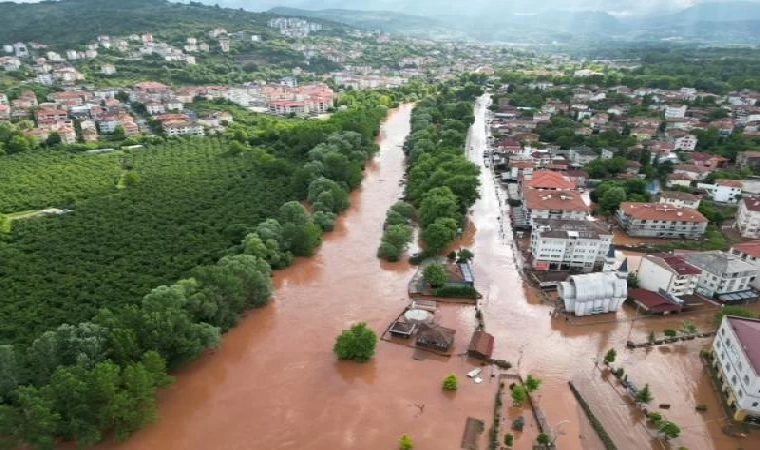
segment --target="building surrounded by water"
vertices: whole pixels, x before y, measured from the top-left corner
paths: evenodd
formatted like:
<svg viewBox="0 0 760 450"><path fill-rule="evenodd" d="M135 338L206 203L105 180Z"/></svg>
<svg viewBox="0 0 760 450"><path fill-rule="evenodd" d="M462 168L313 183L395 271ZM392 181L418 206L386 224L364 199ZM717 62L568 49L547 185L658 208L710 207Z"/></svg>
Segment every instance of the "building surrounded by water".
<svg viewBox="0 0 760 450"><path fill-rule="evenodd" d="M570 276L568 280L559 284L558 290L566 312L581 316L609 313L617 311L627 299L627 265L625 262L618 271L599 272Z"/></svg>
<svg viewBox="0 0 760 450"><path fill-rule="evenodd" d="M732 316L724 316L712 345L713 355L713 364L718 373L722 395L726 396L727 402L733 413L733 419L742 422L751 422L760 425L760 320L756 319Z"/></svg>

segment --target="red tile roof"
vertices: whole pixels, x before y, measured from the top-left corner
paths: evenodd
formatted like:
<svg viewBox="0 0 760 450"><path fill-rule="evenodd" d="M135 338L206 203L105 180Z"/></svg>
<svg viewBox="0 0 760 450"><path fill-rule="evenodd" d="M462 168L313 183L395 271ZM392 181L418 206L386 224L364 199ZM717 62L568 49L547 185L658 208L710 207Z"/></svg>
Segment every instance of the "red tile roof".
<svg viewBox="0 0 760 450"><path fill-rule="evenodd" d="M716 181L716 185L721 186L736 188L742 188L743 186L742 182L738 180L721 179Z"/></svg>
<svg viewBox="0 0 760 450"><path fill-rule="evenodd" d="M574 183L560 173L548 171L537 171L533 173L532 179L524 183L523 188L526 189L542 189L565 190L571 190L576 187Z"/></svg>
<svg viewBox="0 0 760 450"><path fill-rule="evenodd" d="M585 203L582 197L579 193L572 191L556 191L529 189L524 192L526 201L527 208L533 210L553 210L576 211L589 211L589 207Z"/></svg>
<svg viewBox="0 0 760 450"><path fill-rule="evenodd" d="M624 202L619 205L625 214L639 220L652 220L675 221L698 223L707 223L708 221L700 212L694 209L677 207L673 205L661 203L646 203Z"/></svg>
<svg viewBox="0 0 760 450"><path fill-rule="evenodd" d="M681 257L679 256L666 256L661 258L669 267L675 271L680 275L699 275L703 271L695 267L690 264Z"/></svg>
<svg viewBox="0 0 760 450"><path fill-rule="evenodd" d="M733 248L735 250L750 256L756 257L760 257L760 240L756 240L735 245Z"/></svg>
<svg viewBox="0 0 760 450"><path fill-rule="evenodd" d="M685 192L677 191L664 191L660 193L660 197L692 202L701 200L703 198L699 195L696 195Z"/></svg>
<svg viewBox="0 0 760 450"><path fill-rule="evenodd" d="M741 346L742 351L744 352L754 369L755 373L760 373L760 320L748 318L732 316L726 316L727 320L734 331Z"/></svg>
<svg viewBox="0 0 760 450"><path fill-rule="evenodd" d="M754 196L750 196L744 197L741 201L745 206L747 210L753 211L757 212L760 211L760 197Z"/></svg>
<svg viewBox="0 0 760 450"><path fill-rule="evenodd" d="M628 291L628 297L629 297L637 301L645 307L648 312L656 313L675 312L680 311L681 307L672 302L669 301L665 298L657 293L640 288L636 288Z"/></svg>

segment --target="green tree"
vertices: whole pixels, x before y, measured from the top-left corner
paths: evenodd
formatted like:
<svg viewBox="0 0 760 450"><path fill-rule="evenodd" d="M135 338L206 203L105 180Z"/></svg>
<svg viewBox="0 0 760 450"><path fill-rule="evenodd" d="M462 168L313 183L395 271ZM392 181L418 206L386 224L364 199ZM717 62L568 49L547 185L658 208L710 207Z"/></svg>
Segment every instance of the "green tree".
<svg viewBox="0 0 760 450"><path fill-rule="evenodd" d="M471 261L474 257L475 255L470 250L465 248L460 250L457 255L457 262L462 263L467 263Z"/></svg>
<svg viewBox="0 0 760 450"><path fill-rule="evenodd" d="M614 348L610 348L612 349L609 349L605 356L604 361L608 364L612 363L616 360L617 354L616 350Z"/></svg>
<svg viewBox="0 0 760 450"><path fill-rule="evenodd" d="M399 442L399 450L413 450L414 448L414 444L412 438L408 435L405 434L400 437Z"/></svg>
<svg viewBox="0 0 760 450"><path fill-rule="evenodd" d="M124 186L129 187L135 186L139 183L140 179L139 175L134 171L128 171L123 175L122 180Z"/></svg>
<svg viewBox="0 0 760 450"><path fill-rule="evenodd" d="M383 234L382 240L394 246L402 252L405 251L407 246L411 241L413 237L413 228L408 225L391 225L386 228Z"/></svg>
<svg viewBox="0 0 760 450"><path fill-rule="evenodd" d="M681 327L681 331L685 334L695 334L698 332L698 328L694 322L692 321L687 320L682 323Z"/></svg>
<svg viewBox="0 0 760 450"><path fill-rule="evenodd" d="M541 433L537 438L537 442L539 445L548 446L551 442L550 436L544 433Z"/></svg>
<svg viewBox="0 0 760 450"><path fill-rule="evenodd" d="M446 269L444 265L435 263L437 264L430 264L425 267L423 271L423 277L426 283L430 285L433 288L438 288L443 286L448 281L449 277L448 271Z"/></svg>
<svg viewBox="0 0 760 450"><path fill-rule="evenodd" d="M420 217L422 225L426 227L434 223L441 218L457 218L459 209L456 197L448 187L441 187L430 190L423 199L420 204Z"/></svg>
<svg viewBox="0 0 760 450"><path fill-rule="evenodd" d="M10 403L12 396L18 387L21 380L21 369L19 359L12 345L0 345L0 404L6 403Z"/></svg>
<svg viewBox="0 0 760 450"><path fill-rule="evenodd" d="M456 223L449 219L438 219L436 222L425 227L422 234L422 237L426 245L427 252L431 254L437 254L444 250L450 244L456 239Z"/></svg>
<svg viewBox="0 0 760 450"><path fill-rule="evenodd" d="M36 388L29 386L19 388L18 395L18 407L14 408L8 405L0 405L0 435L13 437L17 438L20 442L41 450L54 449L56 441L55 437L60 424L60 415L54 408L53 402ZM4 442L0 438L0 443Z"/></svg>
<svg viewBox="0 0 760 450"><path fill-rule="evenodd" d="M334 352L340 360L351 360L361 362L368 362L374 355L377 342L377 336L375 332L367 326L367 324L362 322L354 325L349 329L342 332L338 337L334 346Z"/></svg>
<svg viewBox="0 0 760 450"><path fill-rule="evenodd" d="M668 440L670 439L674 439L680 436L681 430L679 426L674 423L670 421L662 421L658 426L658 431L664 438Z"/></svg>
<svg viewBox="0 0 760 450"><path fill-rule="evenodd" d="M645 387L640 390L636 393L634 397L636 402L642 404L646 404L650 403L653 399L653 395L652 395L648 384L646 384Z"/></svg>
<svg viewBox="0 0 760 450"><path fill-rule="evenodd" d="M542 383L542 381L539 377L535 377L531 374L528 374L528 375L525 382L525 386L528 392L533 392L537 391Z"/></svg>
<svg viewBox="0 0 760 450"><path fill-rule="evenodd" d="M625 201L627 197L626 190L622 187L613 187L606 192L600 199L600 206L602 211L606 214L613 214L619 207L621 202Z"/></svg>
<svg viewBox="0 0 760 450"><path fill-rule="evenodd" d="M527 391L524 386L520 384L516 384L512 389L511 394L514 404L518 406L524 403L528 399L528 395Z"/></svg>
<svg viewBox="0 0 760 450"><path fill-rule="evenodd" d="M444 378L443 384L442 386L444 390L452 391L456 391L458 387L458 380L456 375L455 374L451 374Z"/></svg>
<svg viewBox="0 0 760 450"><path fill-rule="evenodd" d="M394 262L399 261L402 253L401 249L386 241L381 241L378 251L377 256L380 258L390 262Z"/></svg>
<svg viewBox="0 0 760 450"><path fill-rule="evenodd" d="M310 220L308 213L304 207L298 201L292 201L286 203L280 207L278 217L279 222L282 224L286 224L290 223L295 225L302 226L306 225Z"/></svg>

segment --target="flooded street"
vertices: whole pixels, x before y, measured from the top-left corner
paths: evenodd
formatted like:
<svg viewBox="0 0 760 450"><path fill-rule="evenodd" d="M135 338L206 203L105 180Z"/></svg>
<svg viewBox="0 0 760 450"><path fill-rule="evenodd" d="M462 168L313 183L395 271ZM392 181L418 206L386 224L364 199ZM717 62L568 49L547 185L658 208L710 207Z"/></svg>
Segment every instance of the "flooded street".
<svg viewBox="0 0 760 450"><path fill-rule="evenodd" d="M252 312L224 337L222 346L177 374L177 382L160 396L160 420L126 442L102 447L125 450L360 449L396 450L399 436L408 432L420 450L459 449L467 417L479 418L487 424L479 448L486 449L485 439L491 422L496 384L489 368L484 371L484 384L476 385L463 376L476 365L463 356L475 325L474 307L443 305L442 325L457 329L455 357L447 358L429 356L421 361L412 359L413 349L380 340L375 359L366 365L337 361L331 350L336 336L355 322L365 321L380 334L408 303L407 284L415 269L406 263L387 264L375 258L386 210L401 195L404 161L401 145L409 131L410 105L391 113L380 136L381 151L368 168L362 189L352 195L352 208L343 216L335 232L328 235L318 255L275 274L276 296L268 307ZM559 448L593 450L603 448L568 387L569 379L602 381L592 359L616 346L622 365L639 386L650 382L657 403L673 403L667 415L682 426L685 436L676 442L691 449L753 448L749 441L731 441L721 435L717 399L695 353L709 340L693 341L664 349L625 351L625 339L645 340L649 328L662 330L683 320L643 320L574 325L550 317L552 307L523 282L517 267L505 205L503 221L498 219L507 195L494 182L490 172L483 166L481 198L474 207L472 225L460 244L474 249L477 288L481 291L487 331L496 336L495 357L510 361L523 377L531 372L545 381L536 395L558 437ZM619 449L661 448L650 440L622 401L601 388L595 401L610 409L611 435L624 437ZM470 157L481 164L486 144L485 101L480 102L470 140ZM528 409L508 408L508 420L522 414L529 420L524 433L515 443L515 449L528 449L537 433ZM441 391L442 378L451 373L460 375L460 389L453 394ZM709 404L708 413L694 413L694 402Z"/></svg>

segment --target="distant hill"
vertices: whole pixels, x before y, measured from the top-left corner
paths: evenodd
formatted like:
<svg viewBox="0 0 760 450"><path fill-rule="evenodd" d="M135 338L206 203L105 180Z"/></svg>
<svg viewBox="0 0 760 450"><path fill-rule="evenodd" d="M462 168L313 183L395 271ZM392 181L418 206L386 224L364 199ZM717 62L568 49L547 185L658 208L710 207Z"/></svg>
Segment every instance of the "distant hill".
<svg viewBox="0 0 760 450"><path fill-rule="evenodd" d="M381 31L390 33L418 35L439 35L452 32L450 25L433 18L387 11L373 11L338 9L311 10L283 7L276 7L266 12L270 14L323 19L344 24L356 28Z"/></svg>
<svg viewBox="0 0 760 450"><path fill-rule="evenodd" d="M760 20L760 3L746 2L739 1L735 2L707 3L697 4L665 18L683 20L691 23L704 22L737 22L756 21Z"/></svg>
<svg viewBox="0 0 760 450"><path fill-rule="evenodd" d="M188 4L174 3L163 0L61 0L19 4L0 1L0 43L36 41L53 46L66 46L80 44L90 41L99 34L124 35L149 31L159 34L183 33L187 35L194 35L218 27L226 28L231 31L248 30L267 36L276 36L276 32L265 25L270 15L204 5L196 1ZM344 25L330 24L342 28Z"/></svg>

